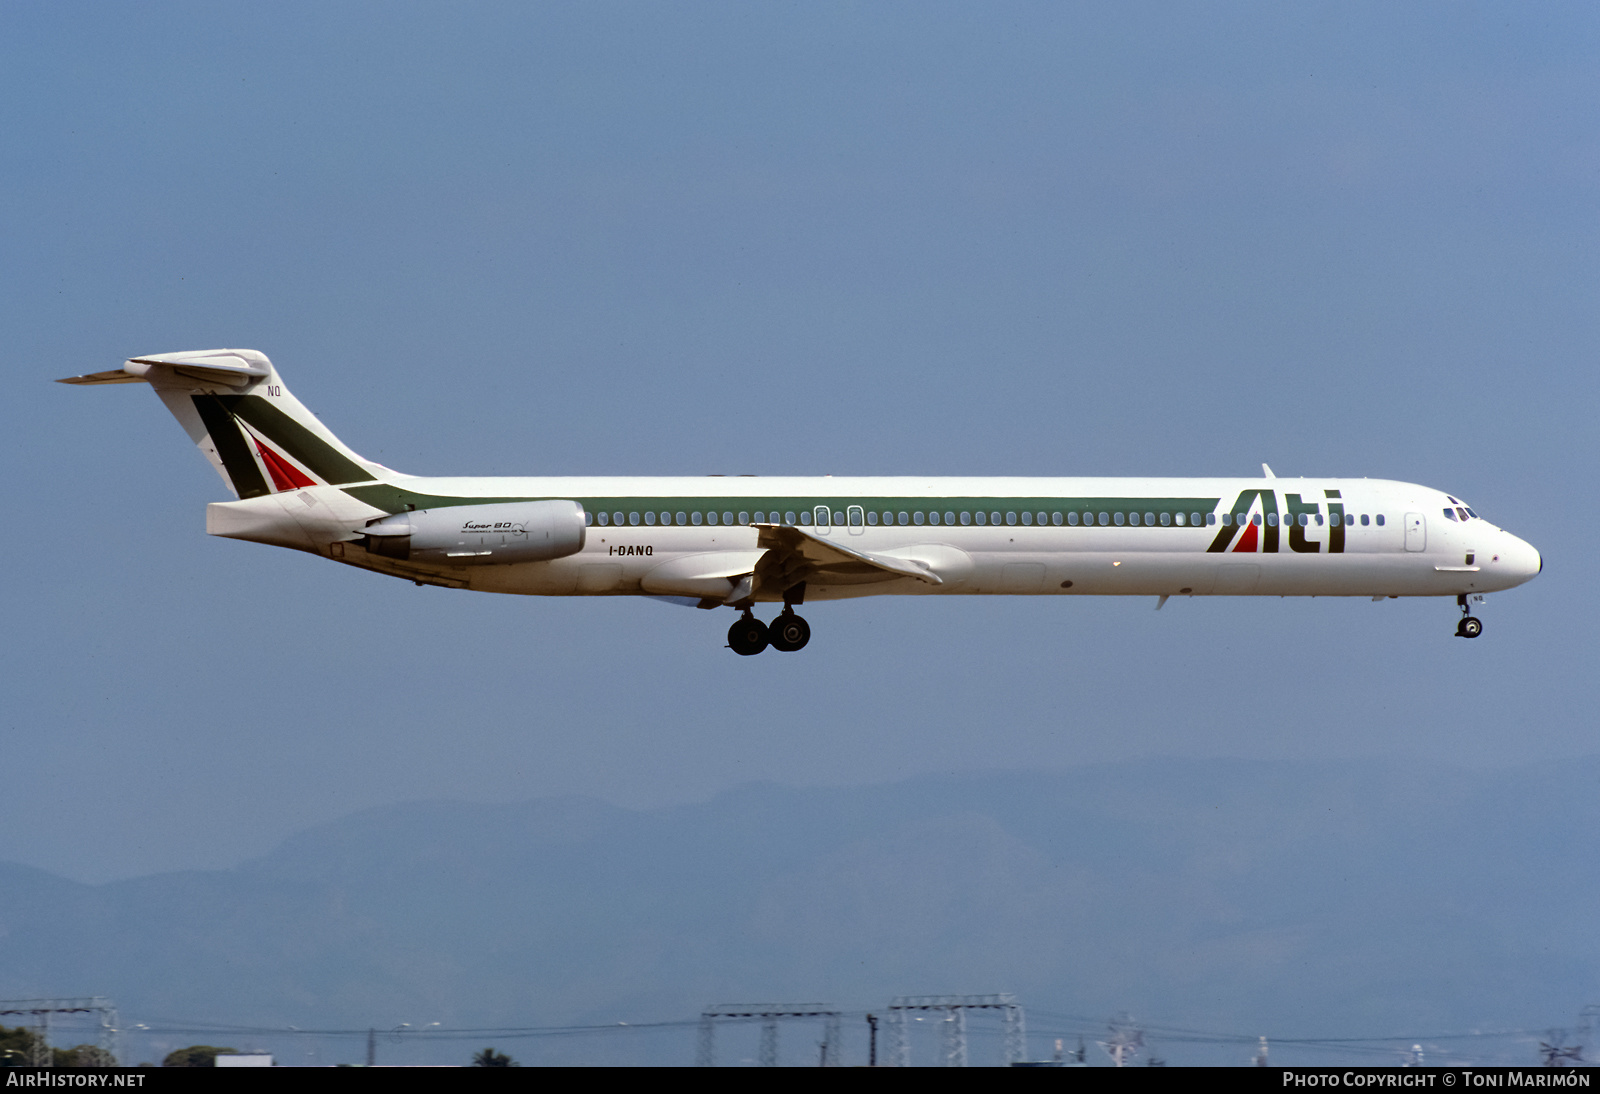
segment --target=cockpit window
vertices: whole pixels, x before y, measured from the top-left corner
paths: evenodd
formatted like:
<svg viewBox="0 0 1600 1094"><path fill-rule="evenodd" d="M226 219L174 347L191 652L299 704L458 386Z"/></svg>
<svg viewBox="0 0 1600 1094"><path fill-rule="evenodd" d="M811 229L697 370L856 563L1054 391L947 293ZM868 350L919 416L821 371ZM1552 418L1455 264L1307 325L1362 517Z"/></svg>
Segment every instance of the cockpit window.
<svg viewBox="0 0 1600 1094"><path fill-rule="evenodd" d="M1443 510L1443 514L1447 520L1455 521L1457 518L1455 510L1449 507L1445 507Z"/></svg>

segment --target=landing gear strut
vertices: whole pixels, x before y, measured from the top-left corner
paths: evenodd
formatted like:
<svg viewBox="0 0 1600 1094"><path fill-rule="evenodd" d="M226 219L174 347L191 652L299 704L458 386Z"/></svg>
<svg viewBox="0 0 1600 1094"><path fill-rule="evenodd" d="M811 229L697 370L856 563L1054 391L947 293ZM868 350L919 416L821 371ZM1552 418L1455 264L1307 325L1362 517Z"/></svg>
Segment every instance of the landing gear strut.
<svg viewBox="0 0 1600 1094"><path fill-rule="evenodd" d="M803 603L805 586L803 582L794 585L785 591L783 612L768 626L754 617L746 601L740 618L728 631L728 646L741 656L750 656L760 653L769 646L782 652L794 652L803 648L810 640L810 625L792 610L796 604Z"/></svg>
<svg viewBox="0 0 1600 1094"><path fill-rule="evenodd" d="M1465 593L1457 596L1457 601L1463 614L1456 631L1456 635L1465 638L1477 638L1482 632L1483 628L1482 621L1470 614L1469 599Z"/></svg>

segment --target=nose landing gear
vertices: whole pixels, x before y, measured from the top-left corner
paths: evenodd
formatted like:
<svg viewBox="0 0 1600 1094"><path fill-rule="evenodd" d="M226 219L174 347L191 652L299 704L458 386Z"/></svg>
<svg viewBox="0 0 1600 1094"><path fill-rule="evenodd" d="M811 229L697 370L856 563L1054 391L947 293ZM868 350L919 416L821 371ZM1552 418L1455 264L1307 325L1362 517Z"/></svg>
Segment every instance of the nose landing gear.
<svg viewBox="0 0 1600 1094"><path fill-rule="evenodd" d="M1458 637L1475 638L1481 635L1483 628L1482 621L1470 614L1469 598L1465 593L1456 598L1463 614L1455 633Z"/></svg>

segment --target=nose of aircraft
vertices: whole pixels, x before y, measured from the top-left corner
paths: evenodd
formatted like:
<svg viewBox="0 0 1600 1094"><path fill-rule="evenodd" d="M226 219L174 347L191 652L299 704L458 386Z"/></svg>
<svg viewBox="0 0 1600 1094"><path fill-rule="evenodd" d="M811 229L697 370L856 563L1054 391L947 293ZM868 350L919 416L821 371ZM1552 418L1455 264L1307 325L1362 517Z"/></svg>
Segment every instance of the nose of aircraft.
<svg viewBox="0 0 1600 1094"><path fill-rule="evenodd" d="M1499 558L1495 566L1499 576L1506 581L1508 586L1519 585L1531 579L1542 571L1542 556L1536 547L1517 537L1505 532L1503 541L1498 552Z"/></svg>

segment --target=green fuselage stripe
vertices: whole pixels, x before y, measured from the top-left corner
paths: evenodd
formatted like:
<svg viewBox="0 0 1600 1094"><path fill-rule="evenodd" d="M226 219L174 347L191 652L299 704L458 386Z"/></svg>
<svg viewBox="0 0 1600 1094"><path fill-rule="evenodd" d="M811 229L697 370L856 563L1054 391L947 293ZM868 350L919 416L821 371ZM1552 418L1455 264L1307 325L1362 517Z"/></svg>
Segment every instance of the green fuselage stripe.
<svg viewBox="0 0 1600 1094"><path fill-rule="evenodd" d="M1180 528L1192 526L1193 515L1199 513L1203 523L1217 507L1218 497L957 497L679 496L671 497L651 496L571 497L597 519L603 512L611 522L619 512L626 524L637 514L642 525L648 512L656 523L680 524L679 513L692 525L696 513L704 523L712 513L716 524L751 523L759 512L763 523L801 523L800 518L811 521L817 508L828 508L831 523L850 523L850 508L859 508L877 524L888 523L888 514L897 525L902 511L914 522L918 513L929 524L928 513L937 514L938 524L961 523L965 513L975 526L980 512L987 524L1008 523L1008 513L1020 520L1023 513L1052 525L1059 513L1065 526L1068 514L1076 514L1079 524L1114 524L1119 514L1127 525L1136 514L1139 526ZM423 494L390 484L377 483L345 488L349 495L392 514L410 508L419 510L549 499L528 497L460 497Z"/></svg>

